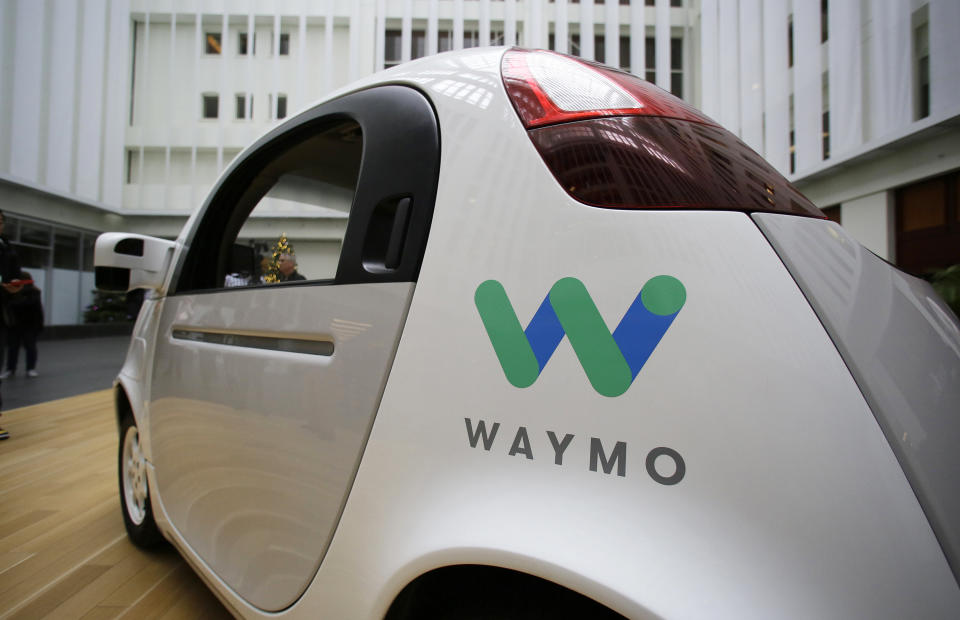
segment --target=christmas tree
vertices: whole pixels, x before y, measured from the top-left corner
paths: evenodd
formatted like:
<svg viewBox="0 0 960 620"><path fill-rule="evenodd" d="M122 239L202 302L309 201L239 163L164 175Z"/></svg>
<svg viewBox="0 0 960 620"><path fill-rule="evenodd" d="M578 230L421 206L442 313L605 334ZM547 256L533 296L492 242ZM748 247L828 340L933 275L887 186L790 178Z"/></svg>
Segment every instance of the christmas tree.
<svg viewBox="0 0 960 620"><path fill-rule="evenodd" d="M122 322L133 320L128 311L126 296L122 293L110 292L95 290L93 303L87 306L84 313L84 323L93 323Z"/></svg>
<svg viewBox="0 0 960 620"><path fill-rule="evenodd" d="M294 253L293 245L289 242L285 233L282 233L279 239L272 249L272 255L264 275L264 281L267 283L276 283L280 281L279 260L280 256L284 254L293 255Z"/></svg>

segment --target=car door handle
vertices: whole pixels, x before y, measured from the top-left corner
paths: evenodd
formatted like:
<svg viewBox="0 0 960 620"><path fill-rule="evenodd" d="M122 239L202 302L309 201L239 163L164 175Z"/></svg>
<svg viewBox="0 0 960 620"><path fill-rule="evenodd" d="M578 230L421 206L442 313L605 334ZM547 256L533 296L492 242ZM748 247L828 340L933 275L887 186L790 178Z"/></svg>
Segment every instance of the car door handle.
<svg viewBox="0 0 960 620"><path fill-rule="evenodd" d="M334 352L334 344L332 340L316 340L286 336L267 336L242 333L173 328L172 333L173 339L217 345L243 347L248 348L325 356L332 356Z"/></svg>

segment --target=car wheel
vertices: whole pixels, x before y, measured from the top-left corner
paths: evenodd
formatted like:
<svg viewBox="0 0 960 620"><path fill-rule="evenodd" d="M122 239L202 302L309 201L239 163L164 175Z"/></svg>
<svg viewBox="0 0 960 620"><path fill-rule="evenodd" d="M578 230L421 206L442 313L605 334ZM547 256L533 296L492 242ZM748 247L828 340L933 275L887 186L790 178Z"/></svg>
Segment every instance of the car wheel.
<svg viewBox="0 0 960 620"><path fill-rule="evenodd" d="M154 547L163 540L154 520L149 494L149 486L147 481L146 460L141 449L139 431L131 415L126 415L121 426L118 460L119 486L121 504L125 526L129 537L135 545L145 548Z"/></svg>

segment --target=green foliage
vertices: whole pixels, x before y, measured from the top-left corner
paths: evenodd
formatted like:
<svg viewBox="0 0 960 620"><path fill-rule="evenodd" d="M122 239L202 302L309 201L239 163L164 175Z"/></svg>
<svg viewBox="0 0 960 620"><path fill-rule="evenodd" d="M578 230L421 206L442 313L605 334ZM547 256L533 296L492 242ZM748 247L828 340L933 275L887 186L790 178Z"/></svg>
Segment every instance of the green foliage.
<svg viewBox="0 0 960 620"><path fill-rule="evenodd" d="M128 308L126 300L126 296L122 293L112 293L95 290L93 303L88 305L84 313L84 323L93 323L126 322L132 320L128 315Z"/></svg>
<svg viewBox="0 0 960 620"><path fill-rule="evenodd" d="M935 273L930 277L930 281L933 287L936 291L951 308L958 317L960 317L960 264L957 264Z"/></svg>

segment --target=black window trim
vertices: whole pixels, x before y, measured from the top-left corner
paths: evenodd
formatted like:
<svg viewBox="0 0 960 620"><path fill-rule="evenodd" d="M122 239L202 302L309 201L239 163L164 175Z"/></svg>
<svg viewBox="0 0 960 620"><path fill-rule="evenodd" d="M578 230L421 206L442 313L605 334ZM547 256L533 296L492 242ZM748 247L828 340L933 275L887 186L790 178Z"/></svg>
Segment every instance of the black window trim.
<svg viewBox="0 0 960 620"><path fill-rule="evenodd" d="M184 248L173 275L168 295L208 293L246 290L250 288L223 288L224 258L232 243L224 243L224 233L237 225L236 202L250 188L250 179L272 159L303 139L313 128L341 120L352 120L361 126L363 145L362 162L335 278L295 283L272 284L268 286L310 285L321 286L382 282L415 282L418 278L432 219L440 166L440 133L436 112L427 96L415 88L404 85L382 85L352 93L304 111L263 136L234 161L217 182L197 214L196 223L187 234ZM411 196L412 202L402 254L396 268L389 270L364 268L364 245L368 227L378 205L397 196ZM216 243L197 245L197 239L217 239ZM247 212L240 219L241 223L248 216Z"/></svg>

